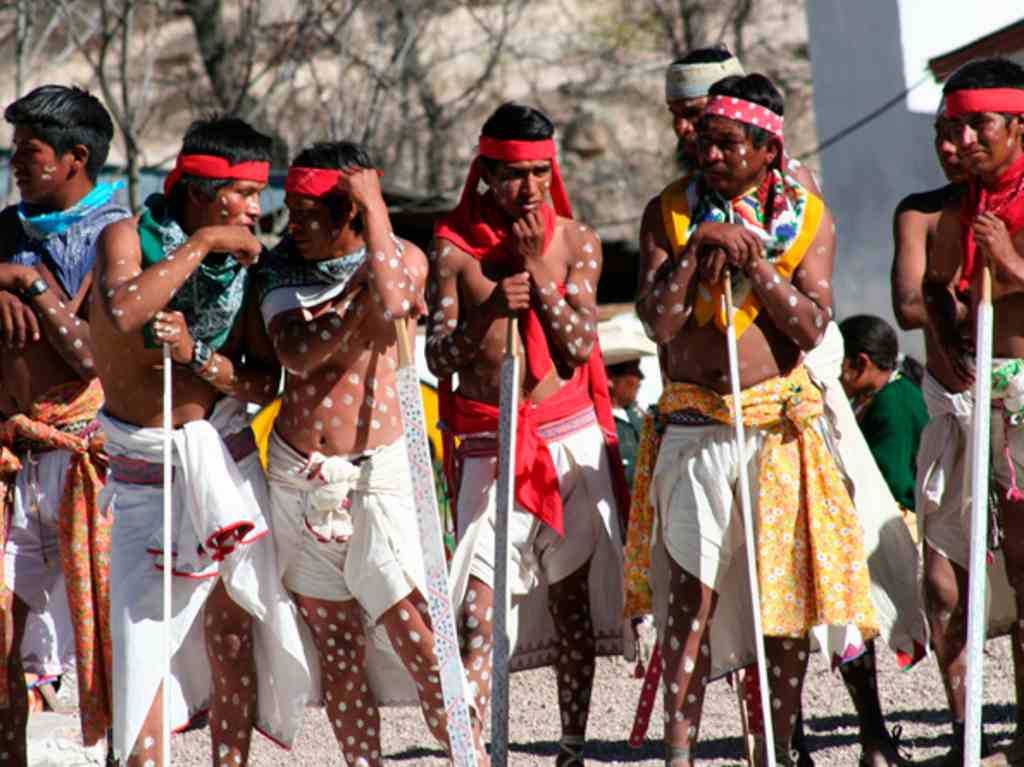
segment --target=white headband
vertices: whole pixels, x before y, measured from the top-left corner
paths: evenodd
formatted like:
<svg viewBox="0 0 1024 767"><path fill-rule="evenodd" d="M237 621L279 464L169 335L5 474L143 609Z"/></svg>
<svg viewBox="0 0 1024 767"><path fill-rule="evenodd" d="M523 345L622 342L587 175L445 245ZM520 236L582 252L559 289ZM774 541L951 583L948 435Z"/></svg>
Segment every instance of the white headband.
<svg viewBox="0 0 1024 767"><path fill-rule="evenodd" d="M739 60L733 56L723 61L687 64L671 63L666 71L665 94L667 101L705 97L714 83L728 76L745 74Z"/></svg>

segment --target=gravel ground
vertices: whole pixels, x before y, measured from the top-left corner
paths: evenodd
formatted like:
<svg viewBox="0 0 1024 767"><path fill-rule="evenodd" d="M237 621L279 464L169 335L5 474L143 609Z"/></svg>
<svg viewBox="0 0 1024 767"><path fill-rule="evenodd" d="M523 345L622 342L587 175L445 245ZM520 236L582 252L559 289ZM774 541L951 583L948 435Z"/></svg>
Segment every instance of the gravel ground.
<svg viewBox="0 0 1024 767"><path fill-rule="evenodd" d="M882 706L890 726L900 725L914 761L934 765L951 745L945 700L934 661L930 659L910 671L898 672L891 654L879 652L879 684ZM587 751L588 764L662 765L660 700L654 712L648 741L636 751L626 744L641 683L632 677L632 667L620 660L600 660L592 703ZM859 758L856 721L852 705L838 676L830 672L820 655L815 657L809 669L804 699L807 735L816 765L854 766ZM557 750L558 716L553 675L548 668L514 675L511 693L511 764L518 766L551 765ZM728 685L720 681L709 688L697 757L701 765L736 765L744 762L735 694ZM344 763L322 711L310 710L294 751L289 755L257 735L250 763L254 767L293 764L343 767ZM416 708L385 709L381 736L388 764L438 766L447 764L432 740ZM986 660L986 731L998 746L1009 741L1014 726L1012 664L1008 638L989 643ZM201 731L176 738L174 765L197 767L211 763L208 733Z"/></svg>

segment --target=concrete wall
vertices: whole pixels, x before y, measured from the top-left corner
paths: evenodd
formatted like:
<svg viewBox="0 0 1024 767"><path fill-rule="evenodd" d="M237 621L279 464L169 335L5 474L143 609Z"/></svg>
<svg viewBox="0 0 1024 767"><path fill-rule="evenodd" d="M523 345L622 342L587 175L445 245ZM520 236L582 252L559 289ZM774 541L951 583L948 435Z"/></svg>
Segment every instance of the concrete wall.
<svg viewBox="0 0 1024 767"><path fill-rule="evenodd" d="M823 191L837 221L839 244L835 274L836 311L839 318L861 312L875 313L893 323L889 282L892 253L891 218L895 207L906 194L939 186L945 182L934 155L932 116L910 113L902 97L892 107L823 151L821 159ZM826 141L903 92L906 87L898 8L892 0L807 0L807 10L815 108L819 140ZM918 332L902 338L903 349L919 355L923 346Z"/></svg>

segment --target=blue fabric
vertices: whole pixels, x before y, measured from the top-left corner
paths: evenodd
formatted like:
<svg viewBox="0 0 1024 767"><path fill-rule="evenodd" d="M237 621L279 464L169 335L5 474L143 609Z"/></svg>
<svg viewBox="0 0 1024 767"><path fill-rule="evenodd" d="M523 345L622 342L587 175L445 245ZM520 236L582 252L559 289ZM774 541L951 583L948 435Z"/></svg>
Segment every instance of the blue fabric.
<svg viewBox="0 0 1024 767"><path fill-rule="evenodd" d="M118 181L114 183L99 183L90 192L71 208L61 211L33 214L35 207L23 201L18 207L18 215L28 236L37 239L42 239L66 232L69 228L82 220L95 210L111 202L114 194L124 187L124 182Z"/></svg>

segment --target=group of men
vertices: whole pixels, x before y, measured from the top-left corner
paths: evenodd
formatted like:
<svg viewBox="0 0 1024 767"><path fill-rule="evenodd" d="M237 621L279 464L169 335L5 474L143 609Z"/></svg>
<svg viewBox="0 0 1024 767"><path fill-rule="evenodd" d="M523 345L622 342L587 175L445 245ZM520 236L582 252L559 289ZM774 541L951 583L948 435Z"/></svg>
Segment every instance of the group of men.
<svg viewBox="0 0 1024 767"><path fill-rule="evenodd" d="M738 486L741 460L748 466L756 517L756 563L778 765L812 764L799 733L802 682L813 645L840 668L861 721L862 765L904 763L886 729L876 691L873 640L880 635L909 664L926 655L930 632L962 735L966 554L963 448L970 419L970 329L983 265L993 269L996 334L994 389L1007 415L993 431L1001 521L1007 592L1024 600L1024 552L1014 534L1024 376L1015 312L1024 214L1024 69L1000 59L973 62L950 78L937 128L944 167L962 174L951 187L907 201L897 213L896 301L902 322L927 328L931 422L924 436L917 504L925 542L928 627L917 605L915 544L859 433L838 379L843 347L832 317L835 225L810 172L784 154L784 99L770 80L717 49L697 51L669 66L665 88L686 173L647 204L641 224L637 311L658 348L665 389L639 440L630 504L597 334L601 244L593 229L573 219L549 118L532 107L505 103L486 120L458 206L438 224L429 253L394 235L374 164L361 146L344 140L313 144L294 157L285 183L288 231L270 252L253 235L270 169L271 140L241 120L225 116L192 123L163 189L134 217L113 202L114 186L95 183L114 131L103 105L81 89L45 85L8 106L4 116L14 127L13 173L23 202L0 215L0 337L0 484L5 552L0 710L0 763L27 764L21 639L29 618L53 609L63 582L74 639L84 740L111 739L113 759L144 767L161 763L163 716L178 730L207 714L215 765L245 765L253 728L290 747L308 701L323 705L347 765L381 765L380 705L418 701L432 735L450 747L397 385L399 338L425 313L427 363L439 379L446 467L459 538L450 573L475 749L486 765L483 728L493 675L500 370L512 332L522 338L514 506L509 517L511 630L518 668L550 664L556 671L561 730L557 767L582 766L596 655L623 650L622 618L654 613L664 665L665 764L692 765L706 686L714 677L751 666L755 648ZM164 351L171 356L174 551L168 563L162 548ZM246 408L281 398L263 464ZM732 401L726 338L737 335L740 402ZM162 570L173 572L172 623L162 623ZM166 629L172 640L171 676L165 679L157 655ZM735 445L732 421L742 411L747 443Z"/></svg>

